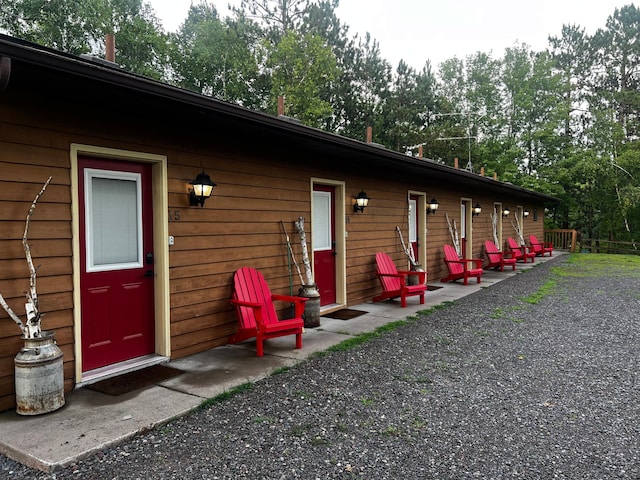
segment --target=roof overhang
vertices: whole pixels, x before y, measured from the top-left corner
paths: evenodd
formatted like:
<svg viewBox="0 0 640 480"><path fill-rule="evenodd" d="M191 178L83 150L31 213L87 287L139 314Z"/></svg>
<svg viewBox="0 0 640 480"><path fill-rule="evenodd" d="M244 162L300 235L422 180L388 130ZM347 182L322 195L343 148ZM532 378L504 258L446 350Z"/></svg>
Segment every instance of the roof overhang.
<svg viewBox="0 0 640 480"><path fill-rule="evenodd" d="M280 142L304 147L326 155L327 159L348 157L350 166L354 168L385 171L393 170L394 174L428 178L430 184L452 183L466 188L518 196L524 200L559 203L558 198L533 191L508 183L498 181L464 170L443 165L428 159L409 156L372 144L351 139L293 122L287 119L266 114L176 87L128 72L107 62L97 62L90 59L68 54L0 34L0 58L5 57L11 59L10 65L21 64L76 79L95 86L125 91L148 104L155 103L172 111L192 114L227 125L235 125L265 138L278 138ZM6 82L11 83L11 70L3 75L10 75Z"/></svg>

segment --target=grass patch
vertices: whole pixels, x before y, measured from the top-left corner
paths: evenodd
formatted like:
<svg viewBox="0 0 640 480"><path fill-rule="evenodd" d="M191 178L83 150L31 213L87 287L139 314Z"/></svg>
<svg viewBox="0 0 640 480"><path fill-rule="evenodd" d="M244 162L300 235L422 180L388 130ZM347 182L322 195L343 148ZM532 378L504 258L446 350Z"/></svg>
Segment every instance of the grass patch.
<svg viewBox="0 0 640 480"><path fill-rule="evenodd" d="M535 292L527 297L522 298L523 301L534 305L539 303L543 299L553 293L556 289L557 285L557 281L555 279L551 279L546 282Z"/></svg>
<svg viewBox="0 0 640 480"><path fill-rule="evenodd" d="M215 397L204 400L197 408L199 410L203 410L213 405L218 404L227 400L238 394L251 390L253 387L252 383L247 382L232 388L220 394Z"/></svg>
<svg viewBox="0 0 640 480"><path fill-rule="evenodd" d="M384 333L395 330L397 328L408 324L409 322L405 320L399 320L401 321L391 322L377 328L372 332L367 332L359 334L330 347L324 352L318 352L321 354L327 352L339 352L348 350L367 342L372 339L380 337Z"/></svg>
<svg viewBox="0 0 640 480"><path fill-rule="evenodd" d="M560 277L595 277L628 276L636 278L640 277L640 256L636 255L614 254L587 254L575 253L570 255L564 266L552 268L553 273Z"/></svg>
<svg viewBox="0 0 640 480"><path fill-rule="evenodd" d="M288 372L290 369L290 367L284 366L274 369L270 376L274 376L282 374Z"/></svg>

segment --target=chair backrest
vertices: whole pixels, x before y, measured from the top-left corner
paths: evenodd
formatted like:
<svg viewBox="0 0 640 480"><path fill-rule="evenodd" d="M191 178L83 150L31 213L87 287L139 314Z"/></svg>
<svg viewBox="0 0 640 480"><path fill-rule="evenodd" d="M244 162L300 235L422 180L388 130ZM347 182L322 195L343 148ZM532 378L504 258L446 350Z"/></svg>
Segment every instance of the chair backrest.
<svg viewBox="0 0 640 480"><path fill-rule="evenodd" d="M458 262L460 259L454 247L450 245L445 244L443 247L445 258L446 263L449 270L451 274L458 274L464 272L464 268L463 264ZM454 264L450 262L455 261Z"/></svg>
<svg viewBox="0 0 640 480"><path fill-rule="evenodd" d="M535 245L540 245L540 243L535 235L531 234L530 236L529 234L529 240L532 245L537 246Z"/></svg>
<svg viewBox="0 0 640 480"><path fill-rule="evenodd" d="M512 237L508 237L507 241L510 248L513 254L514 258L520 258L524 256L524 255L523 251L521 247Z"/></svg>
<svg viewBox="0 0 640 480"><path fill-rule="evenodd" d="M490 240L485 240L485 250L488 257L490 263L496 263L500 262L501 258L501 254L498 249L494 242Z"/></svg>
<svg viewBox="0 0 640 480"><path fill-rule="evenodd" d="M377 272L380 274L397 274L398 271L393 261L389 256L389 255L383 252L376 252L376 258ZM401 289L402 284L399 277L394 277L380 276L379 278L384 291L396 291Z"/></svg>
<svg viewBox="0 0 640 480"><path fill-rule="evenodd" d="M233 298L240 301L259 303L264 305L262 312L262 319L265 324L277 323L278 319L272 299L270 290L263 275L258 271L249 267L243 267L236 271L234 275L234 289ZM241 328L255 328L256 324L254 309L247 307L237 306L238 318Z"/></svg>

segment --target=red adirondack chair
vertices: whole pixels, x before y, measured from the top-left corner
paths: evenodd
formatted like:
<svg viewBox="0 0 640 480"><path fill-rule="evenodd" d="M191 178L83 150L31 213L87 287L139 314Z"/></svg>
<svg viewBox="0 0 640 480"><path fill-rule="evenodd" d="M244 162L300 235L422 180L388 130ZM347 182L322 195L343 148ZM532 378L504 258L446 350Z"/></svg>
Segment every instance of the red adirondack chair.
<svg viewBox="0 0 640 480"><path fill-rule="evenodd" d="M535 252L536 256L544 256L545 253L549 253L549 256L552 256L553 248L553 244L550 242L539 242L535 235L529 235L529 239L532 251Z"/></svg>
<svg viewBox="0 0 640 480"><path fill-rule="evenodd" d="M488 263L485 267L485 269L493 268L496 269L500 268L500 271L504 271L505 265L510 265L514 271L516 268L516 259L512 257L511 253L499 251L497 247L494 242L490 240L485 240L485 251L488 258Z"/></svg>
<svg viewBox="0 0 640 480"><path fill-rule="evenodd" d="M477 283L481 283L481 278L483 271L482 267L483 259L473 259L459 258L459 257L454 247L450 245L443 245L445 260L449 273L450 274L441 279L441 282L456 281L454 280L463 279L464 286L468 284L468 277L477 277ZM475 268L469 268L469 264L474 264Z"/></svg>
<svg viewBox="0 0 640 480"><path fill-rule="evenodd" d="M243 267L234 273L234 292L231 302L236 308L239 325L237 332L229 337L228 343L237 343L255 337L257 356L264 356L263 341L270 338L289 335L296 335L296 349L302 348L302 335L304 323L302 316L307 298L272 294L262 274L258 271L249 267ZM291 319L279 320L274 306L274 300L294 303L295 316Z"/></svg>
<svg viewBox="0 0 640 480"><path fill-rule="evenodd" d="M402 307L406 307L406 297L419 295L420 300L420 304L424 304L424 297L426 289L426 272L414 271L398 271L391 258L385 252L378 252L376 255L377 274L383 290L381 294L373 298L374 302L400 297ZM410 275L418 275L418 285L407 285L407 277Z"/></svg>
<svg viewBox="0 0 640 480"><path fill-rule="evenodd" d="M507 240L509 250L513 257L518 261L523 261L523 263L527 263L528 259L531 259L532 264L536 255L535 252L529 250L528 246L520 246L513 238L509 237Z"/></svg>

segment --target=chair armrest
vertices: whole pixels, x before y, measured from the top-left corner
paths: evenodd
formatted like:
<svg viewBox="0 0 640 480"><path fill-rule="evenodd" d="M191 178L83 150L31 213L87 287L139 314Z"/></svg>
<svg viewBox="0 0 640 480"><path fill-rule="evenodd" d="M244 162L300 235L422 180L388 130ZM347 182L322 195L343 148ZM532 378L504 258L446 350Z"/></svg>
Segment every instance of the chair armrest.
<svg viewBox="0 0 640 480"><path fill-rule="evenodd" d="M234 299L231 299L230 302L234 305L253 308L260 308L265 304L258 302L254 302L242 301Z"/></svg>
<svg viewBox="0 0 640 480"><path fill-rule="evenodd" d="M471 258L467 259L463 258L458 261L460 262L464 262L464 266L465 270L467 269L469 261L476 264L476 269L482 269L483 259L475 259Z"/></svg>
<svg viewBox="0 0 640 480"><path fill-rule="evenodd" d="M257 328L264 328L263 323L263 310L264 304L259 302L253 302L243 301L235 299L231 299L230 303L236 306L243 307L252 308Z"/></svg>
<svg viewBox="0 0 640 480"><path fill-rule="evenodd" d="M426 279L427 273L426 271L399 271L398 273L403 275L406 276L413 275L417 275L418 277L418 282L421 283L425 283Z"/></svg>
<svg viewBox="0 0 640 480"><path fill-rule="evenodd" d="M272 299L274 300L290 302L305 302L309 300L310 299L306 297L294 296L282 295L276 294L272 294Z"/></svg>
<svg viewBox="0 0 640 480"><path fill-rule="evenodd" d="M305 305L309 298L305 297L295 296L282 295L278 294L272 294L271 298L274 300L281 301L290 302L294 303L295 318L301 318L302 314L304 313Z"/></svg>
<svg viewBox="0 0 640 480"><path fill-rule="evenodd" d="M401 273L386 273L376 272L377 277L386 277L397 278L399 279L401 283L401 287L404 288L406 284L406 275Z"/></svg>
<svg viewBox="0 0 640 480"><path fill-rule="evenodd" d="M384 273L376 272L376 275L379 276L383 276L400 278L404 278L406 275L400 272L396 273Z"/></svg>

